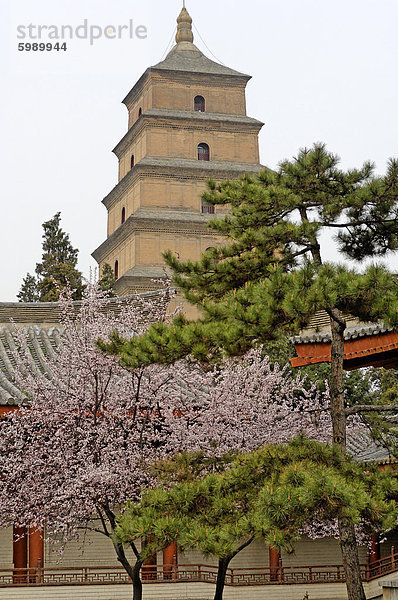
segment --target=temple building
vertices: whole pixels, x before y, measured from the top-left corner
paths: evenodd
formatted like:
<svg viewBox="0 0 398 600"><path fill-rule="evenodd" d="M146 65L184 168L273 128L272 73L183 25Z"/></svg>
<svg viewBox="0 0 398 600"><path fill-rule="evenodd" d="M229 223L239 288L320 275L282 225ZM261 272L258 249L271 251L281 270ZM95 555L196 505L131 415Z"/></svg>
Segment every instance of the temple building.
<svg viewBox="0 0 398 600"><path fill-rule="evenodd" d="M85 531L83 541L70 540L61 558L55 545L45 542L38 531L10 527L0 530L0 585L2 598L6 600L47 600L69 598L105 600L128 600L131 596L131 584L125 571L118 563L110 540L95 532ZM333 538L311 539L304 537L296 544L294 554L279 553L276 549L268 548L262 539L256 540L232 561L227 573L226 600L240 598L282 600L301 600L308 591L310 599L345 600L346 594L343 569L338 541ZM13 326L27 330L29 334L33 368L41 369L51 346L55 349L62 334L59 306L55 303L0 303L0 416L16 409L27 400L25 396L15 385L15 346L17 342ZM194 551L183 552L173 544L153 558L149 577L143 572L145 600L188 599L212 600L217 574L217 560ZM393 531L381 545L375 538L371 547L360 546L360 555L367 598L382 598L378 583L388 572L393 580L396 575L398 560L398 536ZM358 461L377 463L383 468L390 468L391 460L387 452L376 445L368 435L356 432L348 438L348 449ZM112 310L120 310L117 298L109 301ZM157 292L150 292L149 296L158 297ZM124 299L134 303L134 297Z"/></svg>
<svg viewBox="0 0 398 600"><path fill-rule="evenodd" d="M107 239L92 253L102 271L105 264L111 265L116 277L116 292L121 297L144 292L157 296L155 280L167 274L161 253L171 249L181 260L197 260L206 249L223 242L208 226L209 219L224 209L205 204L201 196L208 180L234 179L246 173L259 173L264 167L260 164L258 135L264 123L246 115L246 86L251 77L208 59L193 43L192 20L184 6L178 18L176 43L164 61L147 69L123 101L128 111L128 131L114 149L119 162L118 183L103 201L108 213ZM35 530L20 532L12 527L0 530L0 587L4 600L68 598L107 600L126 600L131 597L131 582L117 561L110 541L97 533L87 532L84 547L71 540L61 559ZM340 600L347 598L340 548L336 538L312 539L303 536L292 554L287 555L265 545L264 540L256 540L232 561L227 574L225 600L245 599L298 600L302 598ZM0 416L18 408L26 397L14 384L14 341L10 318L17 327L28 329L31 339L33 369L41 368L41 359L49 348L55 348L62 331L59 322L59 307L55 304L0 303ZM213 596L217 573L217 561L195 552L181 552L173 544L155 557L151 577L144 578L144 596L147 600L188 599L210 600ZM361 546L360 555L367 598L381 598L380 578L389 572L395 580L398 564L397 533L393 532L382 545L375 538L370 548ZM298 355L296 365L320 362L330 353L330 342L323 320L295 340ZM365 434L348 440L349 450L358 461L379 463L385 469L391 462L389 454ZM388 338L389 332L380 330L384 345L380 355L389 360L397 356L398 340ZM367 349L372 348L373 329L362 336L358 323L352 339L367 338ZM356 340L352 351L360 349ZM117 309L117 299L111 301Z"/></svg>
<svg viewBox="0 0 398 600"><path fill-rule="evenodd" d="M347 328L344 333L344 369L348 371L369 366L390 369L398 369L398 332L382 323L362 323L356 318L346 314ZM330 318L325 312L321 311L314 316L309 324L308 328L292 339L298 356L291 360L292 367L298 367L327 362L331 362L331 343Z"/></svg>
<svg viewBox="0 0 398 600"><path fill-rule="evenodd" d="M258 172L264 168L260 165L258 135L264 123L247 116L245 90L250 77L208 59L193 43L192 20L184 7L178 18L176 43L164 61L146 70L123 101L128 111L128 132L113 150L119 161L119 182L103 201L108 213L107 239L93 254L102 271L104 264L111 264L117 280L116 289L119 296L154 289L153 280L166 275L162 253L170 249L182 260L197 260L206 249L220 243L220 239L206 226L216 209L202 201L201 196L209 179L221 180L236 178L245 173Z"/></svg>

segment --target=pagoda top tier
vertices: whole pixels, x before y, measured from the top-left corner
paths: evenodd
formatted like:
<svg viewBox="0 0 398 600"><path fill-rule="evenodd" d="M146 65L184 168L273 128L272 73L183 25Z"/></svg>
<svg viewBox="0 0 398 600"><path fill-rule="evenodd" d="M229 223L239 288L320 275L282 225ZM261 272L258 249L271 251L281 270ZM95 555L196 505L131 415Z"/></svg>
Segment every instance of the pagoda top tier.
<svg viewBox="0 0 398 600"><path fill-rule="evenodd" d="M249 76L227 67L211 60L204 55L193 43L194 37L192 29L192 19L184 6L179 15L177 21L177 25L176 44L169 53L165 60L152 67L152 69L172 71L181 71L193 73L199 73L215 75L223 75L249 78Z"/></svg>

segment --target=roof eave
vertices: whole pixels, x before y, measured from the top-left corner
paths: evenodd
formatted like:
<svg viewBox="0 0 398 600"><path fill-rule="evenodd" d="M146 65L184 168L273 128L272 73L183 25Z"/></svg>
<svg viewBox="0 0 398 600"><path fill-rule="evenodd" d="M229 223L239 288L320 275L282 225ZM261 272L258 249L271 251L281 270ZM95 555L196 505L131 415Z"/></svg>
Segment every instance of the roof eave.
<svg viewBox="0 0 398 600"><path fill-rule="evenodd" d="M199 76L210 77L208 76L225 79L227 78L234 79L241 79L247 82L252 79L252 76L247 74L231 71L231 73L216 73L203 71L197 71L178 69L171 69L160 67L154 66L149 69L150 71L163 74L165 73L170 74L182 74L189 75L197 77Z"/></svg>
<svg viewBox="0 0 398 600"><path fill-rule="evenodd" d="M148 76L151 70L151 67L150 67L146 69L146 70L139 79L133 87L122 101L122 102L127 108L130 103L130 99L143 84L145 80Z"/></svg>

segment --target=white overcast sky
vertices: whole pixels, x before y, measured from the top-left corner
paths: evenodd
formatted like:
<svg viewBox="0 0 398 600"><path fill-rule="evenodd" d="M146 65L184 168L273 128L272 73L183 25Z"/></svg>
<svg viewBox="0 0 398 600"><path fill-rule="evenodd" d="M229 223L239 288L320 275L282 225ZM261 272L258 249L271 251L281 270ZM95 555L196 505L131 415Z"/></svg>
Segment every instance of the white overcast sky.
<svg viewBox="0 0 398 600"><path fill-rule="evenodd" d="M117 183L117 158L110 152L127 130L127 112L121 101L148 66L161 60L175 29L175 20L183 3L179 0L0 0L1 142L1 168L0 301L14 301L26 271L32 272L41 256L41 225L58 211L62 212L62 224L80 253L79 266L86 276L94 263L89 255L106 237L106 211L100 201ZM253 76L247 90L248 114L266 123L260 138L261 162L273 168L284 158L293 156L299 148L321 140L341 156L343 167L359 166L367 158L375 161L379 174L384 171L387 158L398 155L398 36L398 0L220 0L187 0L187 7L204 41L220 62ZM92 45L84 39L67 40L67 52L18 52L17 27L30 25L81 26L86 18L88 24L99 27L124 25L133 19L133 28L144 24L148 29L148 39L100 39ZM195 42L210 58L214 58L195 32Z"/></svg>

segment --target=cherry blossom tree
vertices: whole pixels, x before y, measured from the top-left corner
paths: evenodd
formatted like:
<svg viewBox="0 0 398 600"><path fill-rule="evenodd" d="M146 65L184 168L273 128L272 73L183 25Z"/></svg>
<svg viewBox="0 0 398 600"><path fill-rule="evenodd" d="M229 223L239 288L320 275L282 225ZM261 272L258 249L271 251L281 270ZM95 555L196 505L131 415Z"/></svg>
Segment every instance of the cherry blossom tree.
<svg viewBox="0 0 398 600"><path fill-rule="evenodd" d="M14 384L26 397L26 404L0 422L0 473L4 483L0 493L0 526L14 525L45 530L46 540L65 543L83 530L90 529L108 537L113 545L117 558L133 581L134 600L142 598L140 574L143 559L134 540L129 544L133 558L113 536L117 512L128 499L139 501L143 490L156 485L156 472L151 467L178 452L201 452L204 458L219 459L229 453L254 450L269 442L287 442L300 433L320 441L331 440L332 429L327 407L329 398L276 364L272 366L260 349L252 350L243 358L226 360L219 366L207 371L194 361L184 360L172 366L154 365L132 370L122 367L116 357L101 352L95 342L98 338L107 339L116 331L123 336L140 335L150 323L167 320L166 311L171 292L166 290L157 294L109 301L96 285L88 285L81 304L73 303L71 292L65 292L60 301L61 314L60 327L53 332L54 346L44 337L44 351L30 330L15 327L13 331L15 372Z"/></svg>
<svg viewBox="0 0 398 600"><path fill-rule="evenodd" d="M61 297L60 331L53 331L55 347L47 342L44 352L30 330L14 328L15 385L26 395L26 404L0 422L0 472L4 483L0 491L0 524L34 527L45 531L48 539L64 542L77 535L81 529L93 529L112 539L117 507L129 498L139 498L142 489L151 485L153 479L148 468L149 464L175 451L169 432L183 427L184 417L174 412L174 405L179 401L181 385L186 377L182 369L160 367L140 369L130 372L120 367L118 361L101 353L94 343L99 335L109 336L115 329L134 335L144 331L150 321L166 318L166 307L170 299L169 291L153 297L137 297L131 304L121 299L111 310L104 294L95 286L88 286L80 306L73 303L70 291ZM122 545L112 541L118 559L130 576L136 589L136 598L140 597L139 571L142 563L138 548L134 543L130 545L136 562L133 566Z"/></svg>

